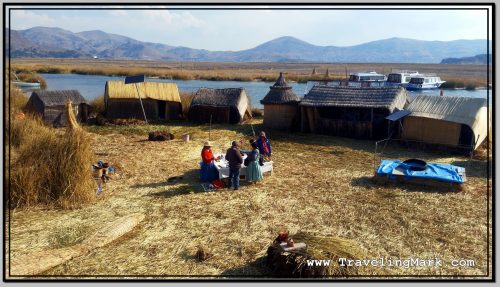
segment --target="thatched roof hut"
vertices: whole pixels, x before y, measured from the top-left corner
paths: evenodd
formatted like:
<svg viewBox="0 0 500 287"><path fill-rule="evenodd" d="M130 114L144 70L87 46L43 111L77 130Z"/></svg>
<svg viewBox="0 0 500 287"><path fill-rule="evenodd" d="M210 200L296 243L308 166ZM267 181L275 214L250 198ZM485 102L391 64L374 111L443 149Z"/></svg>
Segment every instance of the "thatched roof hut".
<svg viewBox="0 0 500 287"><path fill-rule="evenodd" d="M367 87L369 88L315 85L302 100L299 105L301 110L301 131L308 132L319 133L358 138L379 139L384 138L388 133L388 124L385 117L392 113L396 108L401 109L407 104L407 94L405 89L398 87Z"/></svg>
<svg viewBox="0 0 500 287"><path fill-rule="evenodd" d="M211 115L213 123L229 123L234 124L242 122L252 118L251 111L251 100L243 88L212 89L208 88L200 88L195 94L192 100L189 111L188 117L190 121L202 122L209 123Z"/></svg>
<svg viewBox="0 0 500 287"><path fill-rule="evenodd" d="M264 105L264 127L275 129L291 129L298 120L298 103L300 102L300 98L292 91L292 87L288 85L282 72L274 85L270 86L270 90L260 102Z"/></svg>
<svg viewBox="0 0 500 287"><path fill-rule="evenodd" d="M152 82L145 82L134 84L126 84L122 81L106 81L104 100L106 109L106 117L111 118L133 118L142 119L144 118L138 93L139 92L143 104L147 119L157 120L161 119L165 120L174 119L179 119L181 114L182 107L178 89L176 83Z"/></svg>
<svg viewBox="0 0 500 287"><path fill-rule="evenodd" d="M88 108L89 106L87 102L77 90L57 90L53 91L33 91L27 103L26 109L36 114L41 115L44 121L53 125L54 126L63 126L67 125L67 120L65 112L65 106L66 102L71 101L71 105L73 106L76 119L81 122L86 122L88 117Z"/></svg>
<svg viewBox="0 0 500 287"><path fill-rule="evenodd" d="M427 143L438 144L455 147L460 147L476 149L485 139L488 131L487 127L488 123L487 100L483 98L477 98L450 96L439 96L417 95L411 102L406 109L412 113L403 119L403 131L402 138L409 140L415 140Z"/></svg>

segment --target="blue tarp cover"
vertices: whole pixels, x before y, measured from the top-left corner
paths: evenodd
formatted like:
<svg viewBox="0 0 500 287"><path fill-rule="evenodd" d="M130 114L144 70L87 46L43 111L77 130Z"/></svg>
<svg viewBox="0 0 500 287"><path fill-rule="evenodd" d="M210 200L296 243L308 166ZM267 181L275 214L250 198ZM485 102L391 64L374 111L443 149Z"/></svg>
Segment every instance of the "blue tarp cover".
<svg viewBox="0 0 500 287"><path fill-rule="evenodd" d="M145 81L145 75L139 75L135 76L129 76L125 78L125 84L127 84L143 82Z"/></svg>
<svg viewBox="0 0 500 287"><path fill-rule="evenodd" d="M461 176L461 174L465 174L465 169L462 167L446 164L427 163L427 168L422 171L415 171L408 169L409 166L398 160L382 160L380 165L377 170L376 175L379 176L388 176L389 179L394 179L398 176L392 173L398 167L398 171L402 172L405 179L411 180L413 178L417 178L437 180L442 181L454 183L464 183L464 177Z"/></svg>
<svg viewBox="0 0 500 287"><path fill-rule="evenodd" d="M386 119L392 121L396 121L412 113L410 112L412 111L404 110L400 110L391 114L384 119Z"/></svg>

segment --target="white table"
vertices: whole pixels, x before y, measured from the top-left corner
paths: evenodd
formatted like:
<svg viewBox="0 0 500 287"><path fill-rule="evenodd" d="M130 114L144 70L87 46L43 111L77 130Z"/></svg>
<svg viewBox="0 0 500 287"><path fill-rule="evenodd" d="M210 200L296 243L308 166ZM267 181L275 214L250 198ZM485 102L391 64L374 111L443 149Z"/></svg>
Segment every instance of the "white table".
<svg viewBox="0 0 500 287"><path fill-rule="evenodd" d="M218 161L214 161L215 166L218 171L219 177L219 179L228 178L229 176L229 170L228 161L224 160ZM269 162L264 162L264 165L260 167L263 173L274 171L273 170L273 161L267 161ZM246 180L246 165L245 167L242 163L240 170L240 177L244 177ZM243 160L247 157L246 153L243 157ZM220 155L215 155L215 159L216 158L221 155L219 154Z"/></svg>

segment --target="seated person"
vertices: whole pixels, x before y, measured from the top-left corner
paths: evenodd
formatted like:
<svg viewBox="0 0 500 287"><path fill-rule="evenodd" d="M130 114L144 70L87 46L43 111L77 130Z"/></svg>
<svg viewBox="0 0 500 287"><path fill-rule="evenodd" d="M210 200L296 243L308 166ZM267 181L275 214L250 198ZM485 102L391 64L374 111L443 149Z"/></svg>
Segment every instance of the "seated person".
<svg viewBox="0 0 500 287"><path fill-rule="evenodd" d="M218 178L217 171L217 170L214 164L214 157L211 148L211 143L207 141L208 142L205 142L204 146L201 152L202 161L200 163L200 181L203 182L211 182L216 179Z"/></svg>

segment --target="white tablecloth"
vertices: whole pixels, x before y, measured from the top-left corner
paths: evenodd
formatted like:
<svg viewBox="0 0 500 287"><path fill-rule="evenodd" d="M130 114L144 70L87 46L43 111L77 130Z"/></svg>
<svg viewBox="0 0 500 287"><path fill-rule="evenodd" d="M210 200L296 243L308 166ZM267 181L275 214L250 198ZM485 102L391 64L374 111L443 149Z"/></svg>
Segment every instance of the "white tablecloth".
<svg viewBox="0 0 500 287"><path fill-rule="evenodd" d="M225 159L221 161L215 161L214 163L219 174L219 179L228 178L229 176L229 170L228 163ZM264 173L273 171L273 161L268 161L270 162L264 162L264 164L261 168L262 172ZM246 179L246 166L242 165L240 169L240 176L244 176ZM244 155L243 158L246 158L246 155ZM215 157L217 158L217 154Z"/></svg>

